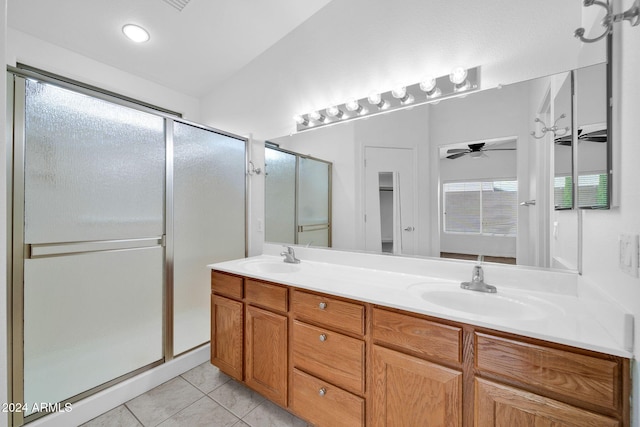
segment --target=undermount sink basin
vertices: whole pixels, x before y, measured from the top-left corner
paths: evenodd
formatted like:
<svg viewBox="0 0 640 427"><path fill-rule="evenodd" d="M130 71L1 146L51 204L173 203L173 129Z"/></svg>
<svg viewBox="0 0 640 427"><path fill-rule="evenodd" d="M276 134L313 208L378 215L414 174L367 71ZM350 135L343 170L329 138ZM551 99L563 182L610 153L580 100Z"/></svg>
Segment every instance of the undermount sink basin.
<svg viewBox="0 0 640 427"><path fill-rule="evenodd" d="M270 274L274 274L293 273L301 270L299 264L286 263L283 261L255 260L248 261L243 263L243 267L249 271L257 273Z"/></svg>
<svg viewBox="0 0 640 427"><path fill-rule="evenodd" d="M450 284L440 285L430 283L426 284L417 284L410 286L410 290L417 293L425 302L438 307L458 312L491 318L522 320L535 320L562 313L563 309L552 303L530 295L514 295L507 291L502 291L498 287L498 293L493 294L454 288Z"/></svg>

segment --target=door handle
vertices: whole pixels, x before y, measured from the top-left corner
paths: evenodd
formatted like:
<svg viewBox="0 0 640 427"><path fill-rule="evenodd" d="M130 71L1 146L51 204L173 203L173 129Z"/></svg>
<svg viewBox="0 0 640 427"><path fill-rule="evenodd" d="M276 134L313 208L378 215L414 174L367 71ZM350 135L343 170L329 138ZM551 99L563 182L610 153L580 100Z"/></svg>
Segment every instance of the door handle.
<svg viewBox="0 0 640 427"><path fill-rule="evenodd" d="M409 227L404 228L404 231L413 231L416 229L412 226L407 226Z"/></svg>

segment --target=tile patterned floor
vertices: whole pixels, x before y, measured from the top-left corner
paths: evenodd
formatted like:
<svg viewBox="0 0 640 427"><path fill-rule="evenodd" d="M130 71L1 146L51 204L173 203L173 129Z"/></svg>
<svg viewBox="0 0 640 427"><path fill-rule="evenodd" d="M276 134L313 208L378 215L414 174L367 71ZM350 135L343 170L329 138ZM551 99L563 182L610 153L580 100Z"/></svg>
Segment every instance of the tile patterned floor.
<svg viewBox="0 0 640 427"><path fill-rule="evenodd" d="M206 362L171 380L82 425L81 427L150 427L154 426L167 427L311 427L307 423L287 412L221 372L217 368Z"/></svg>

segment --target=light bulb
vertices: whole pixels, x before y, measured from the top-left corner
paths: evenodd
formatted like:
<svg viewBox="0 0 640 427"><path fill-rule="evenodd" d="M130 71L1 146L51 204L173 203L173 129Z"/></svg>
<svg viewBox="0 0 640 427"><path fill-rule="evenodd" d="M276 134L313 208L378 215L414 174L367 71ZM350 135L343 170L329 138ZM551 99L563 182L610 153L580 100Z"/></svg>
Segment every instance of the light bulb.
<svg viewBox="0 0 640 427"><path fill-rule="evenodd" d="M464 83L467 77L467 70L461 67L457 67L452 70L449 76L451 82L457 85Z"/></svg>
<svg viewBox="0 0 640 427"><path fill-rule="evenodd" d="M402 86L403 87L398 87L392 90L392 95L394 98L401 99L406 96L406 87Z"/></svg>
<svg viewBox="0 0 640 427"><path fill-rule="evenodd" d="M373 105L375 105L381 110L385 109L389 107L389 103L385 100L383 100L380 93L376 92L371 92L368 97L368 102Z"/></svg>
<svg viewBox="0 0 640 427"><path fill-rule="evenodd" d="M122 27L122 31L126 37L133 41L137 43L142 43L148 41L150 37L149 33L143 28L137 25L133 24L127 24Z"/></svg>
<svg viewBox="0 0 640 427"><path fill-rule="evenodd" d="M304 117L301 115L294 115L293 117L294 121L300 125L307 126L309 125L309 121Z"/></svg>
<svg viewBox="0 0 640 427"><path fill-rule="evenodd" d="M434 90L436 86L436 79L432 77L428 77L421 81L420 84L420 88L425 92L430 92Z"/></svg>
<svg viewBox="0 0 640 427"><path fill-rule="evenodd" d="M350 111L354 112L359 115L363 115L363 114L367 113L367 111L363 106L359 104L358 100L354 99L351 99L345 103L345 106L348 111Z"/></svg>
<svg viewBox="0 0 640 427"><path fill-rule="evenodd" d="M428 99L435 98L442 94L441 89L437 87L437 83L436 79L432 77L428 77L423 80L420 84L420 88L425 92Z"/></svg>
<svg viewBox="0 0 640 427"><path fill-rule="evenodd" d="M399 99L402 105L406 105L411 103L414 101L414 97L410 94L407 93L406 89L407 88L403 86L392 90L392 96L395 98Z"/></svg>
<svg viewBox="0 0 640 427"><path fill-rule="evenodd" d="M343 118L344 114L337 106L332 106L328 108L327 107L326 112L329 117L334 117L339 119Z"/></svg>
<svg viewBox="0 0 640 427"><path fill-rule="evenodd" d="M322 123L326 123L327 121L326 117L323 115L318 111L313 111L308 114L308 115L310 119L321 122Z"/></svg>
<svg viewBox="0 0 640 427"><path fill-rule="evenodd" d="M345 106L348 111L356 111L361 107L356 99L351 99L345 103Z"/></svg>

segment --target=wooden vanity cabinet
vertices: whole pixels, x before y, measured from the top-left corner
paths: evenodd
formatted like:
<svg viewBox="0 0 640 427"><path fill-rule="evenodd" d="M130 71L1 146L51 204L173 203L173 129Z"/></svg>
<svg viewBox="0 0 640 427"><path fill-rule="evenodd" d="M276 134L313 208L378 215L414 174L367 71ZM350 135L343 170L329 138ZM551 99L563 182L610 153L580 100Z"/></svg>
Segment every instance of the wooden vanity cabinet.
<svg viewBox="0 0 640 427"><path fill-rule="evenodd" d="M211 284L212 288L211 305L211 363L219 367L221 371L246 384L274 402L286 407L288 399L288 288L283 286L213 271Z"/></svg>
<svg viewBox="0 0 640 427"><path fill-rule="evenodd" d="M462 329L395 312L374 308L372 332L374 344L372 351L372 383L370 401L370 426L377 427L431 425L437 426L458 427L463 426L463 374L460 368L462 352ZM445 361L459 369L452 368L423 359L423 357Z"/></svg>
<svg viewBox="0 0 640 427"><path fill-rule="evenodd" d="M356 427L365 425L366 356L364 336L365 332L365 308L364 304L309 292L292 289L292 314L293 318L292 345L293 385L291 407L295 412L318 427Z"/></svg>
<svg viewBox="0 0 640 427"><path fill-rule="evenodd" d="M211 364L318 427L380 427L403 426L489 427L529 427L552 426L577 427L630 427L630 360L623 358L376 305L214 271L212 275L211 316Z"/></svg>

